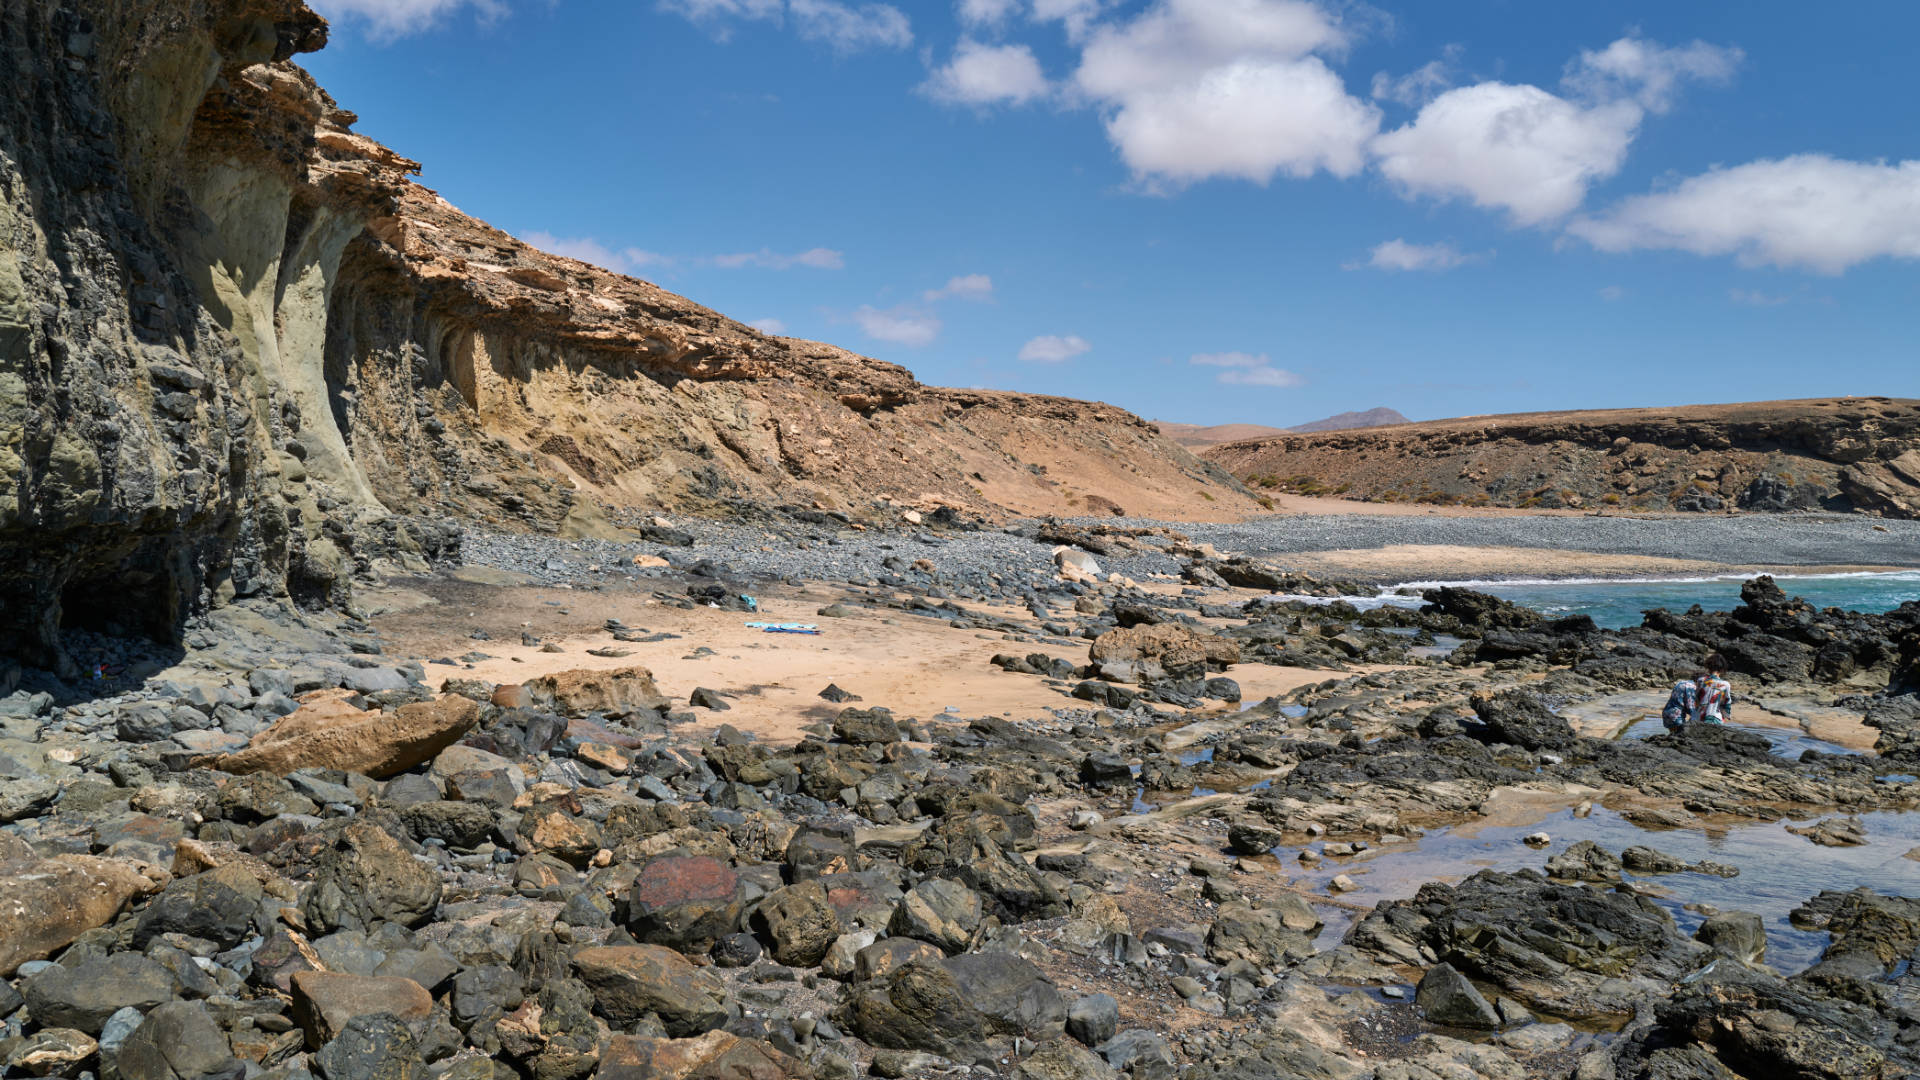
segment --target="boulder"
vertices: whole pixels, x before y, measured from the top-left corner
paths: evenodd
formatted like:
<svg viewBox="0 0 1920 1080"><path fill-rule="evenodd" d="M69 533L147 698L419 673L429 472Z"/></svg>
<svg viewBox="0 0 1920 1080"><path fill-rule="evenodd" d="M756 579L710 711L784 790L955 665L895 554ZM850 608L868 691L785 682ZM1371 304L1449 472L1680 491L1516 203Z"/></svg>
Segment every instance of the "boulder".
<svg viewBox="0 0 1920 1080"><path fill-rule="evenodd" d="M1764 959L1766 948L1766 934L1764 920L1760 915L1750 912L1733 911L1719 913L1706 918L1694 934L1695 939L1742 964L1757 964Z"/></svg>
<svg viewBox="0 0 1920 1080"><path fill-rule="evenodd" d="M147 864L78 855L39 858L23 843L10 850L0 848L0 976L10 976L21 963L45 958L69 944L86 931L110 923L132 900L159 892L169 879L165 871Z"/></svg>
<svg viewBox="0 0 1920 1080"><path fill-rule="evenodd" d="M959 882L940 878L923 880L901 898L888 923L888 932L897 937L909 937L934 944L950 955L965 952L982 922L984 910L980 896Z"/></svg>
<svg viewBox="0 0 1920 1080"><path fill-rule="evenodd" d="M1040 1045L1013 1070L1014 1080L1115 1080L1119 1075L1107 1062L1079 1043L1066 1039L1058 1039Z"/></svg>
<svg viewBox="0 0 1920 1080"><path fill-rule="evenodd" d="M1269 853L1282 842L1283 838L1281 831L1262 824L1241 822L1229 826L1228 841L1229 847L1236 853L1246 855L1264 855Z"/></svg>
<svg viewBox="0 0 1920 1080"><path fill-rule="evenodd" d="M23 1038L0 1041L0 1065L4 1065L7 1075L71 1077L82 1075L81 1068L98 1053L98 1042L84 1032L68 1028L45 1028Z"/></svg>
<svg viewBox="0 0 1920 1080"><path fill-rule="evenodd" d="M897 723L886 708L860 709L850 708L842 710L833 722L832 728L834 736L842 741L859 745L887 744L900 741L900 733Z"/></svg>
<svg viewBox="0 0 1920 1080"><path fill-rule="evenodd" d="M765 898L756 910L756 917L772 946L772 955L778 963L795 967L812 967L819 964L842 930L836 911L828 900L826 890L817 879L781 888Z"/></svg>
<svg viewBox="0 0 1920 1080"><path fill-rule="evenodd" d="M659 691L649 670L638 665L625 668L603 671L571 670L538 677L524 684L528 706L552 710L568 717L583 717L589 714L600 714L613 719L663 711L673 704Z"/></svg>
<svg viewBox="0 0 1920 1080"><path fill-rule="evenodd" d="M816 1074L808 1065L761 1041L719 1031L711 1031L696 1037L677 1039L615 1034L600 1050L597 1080L810 1080Z"/></svg>
<svg viewBox="0 0 1920 1080"><path fill-rule="evenodd" d="M943 960L911 962L885 978L865 984L849 998L840 1015L854 1032L874 1046L889 1049L930 1051L953 1059L976 1060L992 1054L987 1041L1008 1035L1040 1040L1063 1033L1066 1009L1058 992L1030 962L1004 953L975 953Z"/></svg>
<svg viewBox="0 0 1920 1080"><path fill-rule="evenodd" d="M1217 635L1200 632L1179 624L1153 624L1113 630L1101 635L1093 641L1088 652L1095 665L1115 665L1118 670L1129 664L1144 682L1162 678L1184 679L1221 671L1240 660L1240 648L1237 642Z"/></svg>
<svg viewBox="0 0 1920 1080"><path fill-rule="evenodd" d="M404 705L390 713L360 711L335 700L302 707L253 737L244 750L197 760L196 764L235 774L269 772L283 775L304 768L336 769L380 779L398 774L430 760L468 732L480 718L479 704L458 695Z"/></svg>
<svg viewBox="0 0 1920 1080"><path fill-rule="evenodd" d="M369 930L384 922L394 922L411 929L431 920L443 894L440 874L420 862L392 835L372 822L356 820L339 829L331 845L316 857L313 883L305 895L304 911L311 926L317 933L343 929Z"/></svg>
<svg viewBox="0 0 1920 1080"><path fill-rule="evenodd" d="M1483 1030L1494 1030L1501 1026L1500 1018L1493 1006L1464 975L1450 965L1443 963L1429 970L1416 987L1415 1002L1431 1024Z"/></svg>
<svg viewBox="0 0 1920 1080"><path fill-rule="evenodd" d="M417 1039L405 1023L389 1015L374 1013L354 1017L342 1032L313 1056L313 1063L327 1080L414 1080L424 1074L424 1057Z"/></svg>
<svg viewBox="0 0 1920 1080"><path fill-rule="evenodd" d="M884 977L916 961L937 962L945 956L940 948L930 943L906 937L891 937L870 944L859 950L854 959L853 974L854 981L863 982Z"/></svg>
<svg viewBox="0 0 1920 1080"><path fill-rule="evenodd" d="M434 997L416 982L406 978L367 976L318 971L303 971L292 975L293 1017L306 1034L308 1049L317 1049L343 1033L355 1018L378 1014L389 1015L407 1025L411 1031L420 1032L432 1016Z"/></svg>
<svg viewBox="0 0 1920 1080"><path fill-rule="evenodd" d="M1068 1034L1089 1046L1097 1046L1113 1038L1117 1031L1119 1016L1117 1001L1110 994L1098 993L1079 998L1069 1007L1066 1025Z"/></svg>
<svg viewBox="0 0 1920 1080"><path fill-rule="evenodd" d="M37 1024L48 1027L72 1028L97 1036L108 1018L124 1007L145 1012L175 998L176 979L165 967L139 953L116 953L80 961L73 966L51 965L24 981L23 996Z"/></svg>
<svg viewBox="0 0 1920 1080"><path fill-rule="evenodd" d="M687 951L698 949L740 929L743 901L741 882L732 867L711 856L665 856L647 862L636 876L626 897L624 917L630 931L641 941Z"/></svg>
<svg viewBox="0 0 1920 1080"><path fill-rule="evenodd" d="M1545 870L1548 876L1555 879L1596 883L1612 883L1621 880L1622 860L1591 841L1579 841L1548 860Z"/></svg>
<svg viewBox="0 0 1920 1080"><path fill-rule="evenodd" d="M1483 726L1475 734L1485 742L1509 744L1527 750L1562 749L1574 744L1576 737L1569 723L1546 708L1533 694L1523 690L1507 690L1496 696L1475 698L1472 704Z"/></svg>
<svg viewBox="0 0 1920 1080"><path fill-rule="evenodd" d="M144 948L156 937L177 933L209 940L228 949L251 937L265 892L257 876L235 862L192 876L175 879L140 915L133 938L135 947Z"/></svg>
<svg viewBox="0 0 1920 1080"><path fill-rule="evenodd" d="M116 1069L122 1080L198 1080L203 1077L230 1076L242 1073L242 1067L229 1050L227 1037L215 1022L206 1005L200 1002L167 1002L151 1010L119 1046L115 1057Z"/></svg>
<svg viewBox="0 0 1920 1080"><path fill-rule="evenodd" d="M573 967L592 993L596 1010L617 1026L629 1027L650 1013L657 1014L669 1035L680 1037L694 1036L718 1028L727 1021L727 987L721 980L670 949L652 945L591 947L574 954Z"/></svg>

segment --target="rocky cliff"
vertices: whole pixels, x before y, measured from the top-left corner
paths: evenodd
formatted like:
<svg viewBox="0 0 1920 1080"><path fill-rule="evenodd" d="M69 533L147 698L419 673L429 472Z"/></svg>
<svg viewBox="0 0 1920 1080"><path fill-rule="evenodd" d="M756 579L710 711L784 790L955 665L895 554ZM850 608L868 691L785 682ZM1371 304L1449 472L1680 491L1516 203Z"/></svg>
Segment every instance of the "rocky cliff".
<svg viewBox="0 0 1920 1080"><path fill-rule="evenodd" d="M1731 508L1766 511L1829 510L1908 518L1920 516L1920 401L1872 397L1653 409L1524 414L1443 420L1381 429L1286 435L1215 446L1205 457L1258 487L1373 500L1552 508L1613 507L1642 510L1710 511Z"/></svg>
<svg viewBox="0 0 1920 1080"><path fill-rule="evenodd" d="M906 370L821 344L768 337L648 284L533 251L408 180L416 164L351 130L354 121L290 59L326 44L327 23L296 0L4 0L0 7L0 281L0 641L26 661L71 670L59 643L62 624L174 636L193 612L238 596L284 595L307 604L341 603L355 574L423 563L453 550L466 517L514 528L603 531L608 508L722 509L739 503L816 505L858 517L903 504L992 514L1111 508L1168 515L1203 493L1225 510L1252 506L1238 485L1119 409L1059 399L922 387Z"/></svg>

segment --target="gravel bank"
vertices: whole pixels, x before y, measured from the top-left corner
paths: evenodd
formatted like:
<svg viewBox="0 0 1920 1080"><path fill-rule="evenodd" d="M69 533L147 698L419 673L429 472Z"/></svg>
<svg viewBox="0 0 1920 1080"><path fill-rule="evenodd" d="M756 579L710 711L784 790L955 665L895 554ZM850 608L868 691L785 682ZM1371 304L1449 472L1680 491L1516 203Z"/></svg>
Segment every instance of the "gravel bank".
<svg viewBox="0 0 1920 1080"><path fill-rule="evenodd" d="M1920 522L1837 515L1634 517L1519 516L1509 517L1427 517L1340 515L1274 517L1243 523L1183 526L1193 536L1222 548L1280 560L1293 553L1405 545L1542 548L1605 554L1688 559L1733 565L1766 566L1882 565L1920 568Z"/></svg>
<svg viewBox="0 0 1920 1080"><path fill-rule="evenodd" d="M1837 516L1769 516L1652 518L1540 516L1487 518L1340 515L1272 517L1244 523L1171 525L1226 552L1242 552L1281 563L1298 553L1408 545L1529 548L1695 560L1737 566L1809 566L1860 565L1920 567L1920 523ZM464 549L466 561L552 580L568 578L592 566L628 566L636 554L662 555L680 567L711 559L734 576L862 583L882 578L919 558L931 559L950 580L971 581L992 592L1051 576L1050 547L1031 540L1032 523L1019 523L1005 531L853 533L797 523L776 529L722 522L688 521L679 525L696 539L691 547L560 539L469 530ZM1147 552L1102 562L1130 576L1178 572L1178 559ZM1105 519L1097 523L1151 526L1165 523L1134 519Z"/></svg>

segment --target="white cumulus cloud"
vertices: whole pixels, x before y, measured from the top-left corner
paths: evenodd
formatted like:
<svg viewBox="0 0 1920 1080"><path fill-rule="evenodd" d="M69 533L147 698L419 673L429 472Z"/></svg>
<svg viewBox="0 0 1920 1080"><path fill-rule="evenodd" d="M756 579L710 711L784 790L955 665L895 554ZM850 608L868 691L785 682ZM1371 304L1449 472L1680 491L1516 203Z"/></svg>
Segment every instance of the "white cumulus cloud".
<svg viewBox="0 0 1920 1080"><path fill-rule="evenodd" d="M472 8L482 20L491 20L505 14L508 7L500 0L312 0L314 9L334 22L365 22L371 37L378 39L392 39L432 28L448 16L463 8Z"/></svg>
<svg viewBox="0 0 1920 1080"><path fill-rule="evenodd" d="M674 260L668 256L634 247L615 249L591 237L560 237L546 231L534 230L524 234L521 238L527 244L542 251L592 264L618 273L633 274L650 267L670 266Z"/></svg>
<svg viewBox="0 0 1920 1080"><path fill-rule="evenodd" d="M1534 225L1559 218L1579 208L1591 183L1618 172L1644 113L1634 102L1611 102L1591 107L1579 105L1534 86L1489 82L1447 91L1424 106L1411 124L1379 136L1373 144L1379 170L1408 194L1443 199L1464 198L1484 208L1505 210L1516 225Z"/></svg>
<svg viewBox="0 0 1920 1080"><path fill-rule="evenodd" d="M1272 366L1270 357L1266 353L1256 354L1240 351L1194 354L1189 359L1190 364L1224 369L1215 378L1221 384L1267 387L1290 387L1299 385L1303 381L1295 373Z"/></svg>
<svg viewBox="0 0 1920 1080"><path fill-rule="evenodd" d="M1585 50L1570 66L1562 83L1572 90L1594 100L1632 99L1651 112L1663 113L1669 110L1681 82L1688 80L1716 83L1729 82L1745 56L1739 48L1718 46L1697 40L1683 47L1667 47L1639 38L1621 38L1600 51Z"/></svg>
<svg viewBox="0 0 1920 1080"><path fill-rule="evenodd" d="M1254 354L1238 351L1229 352L1194 354L1189 362L1196 365L1239 368L1248 368L1268 365L1271 359L1265 354Z"/></svg>
<svg viewBox="0 0 1920 1080"><path fill-rule="evenodd" d="M1221 372L1217 379L1221 384L1279 388L1286 388L1300 386L1303 380L1293 372L1271 367L1240 368Z"/></svg>
<svg viewBox="0 0 1920 1080"><path fill-rule="evenodd" d="M951 277L943 287L923 292L923 300L930 303L948 299L984 300L992 298L994 287L990 276L983 274L969 274Z"/></svg>
<svg viewBox="0 0 1920 1080"><path fill-rule="evenodd" d="M1324 10L1302 0L1159 0L1133 19L1095 27L1088 36L1073 83L1082 96L1104 109L1109 139L1139 179L1176 185L1227 176L1266 184L1276 173L1303 178L1321 170L1345 177L1359 172L1366 162L1365 147L1379 127L1378 109L1348 94L1342 81L1315 52L1338 52L1348 43L1344 31Z"/></svg>
<svg viewBox="0 0 1920 1080"><path fill-rule="evenodd" d="M801 37L827 43L838 51L851 52L872 48L899 49L911 45L913 36L907 16L897 8L887 4L871 3L855 6L835 0L788 0L789 12Z"/></svg>
<svg viewBox="0 0 1920 1080"><path fill-rule="evenodd" d="M854 312L853 318L864 334L871 338L912 347L921 347L932 343L937 337L942 326L941 321L931 313L903 306L889 309L877 309L870 306L863 306Z"/></svg>
<svg viewBox="0 0 1920 1080"><path fill-rule="evenodd" d="M1407 74L1396 78L1383 71L1374 75L1371 86L1371 95L1374 99L1389 101L1411 107L1422 105L1453 85L1455 64L1464 50L1457 43L1444 46L1442 57L1435 59Z"/></svg>
<svg viewBox="0 0 1920 1080"><path fill-rule="evenodd" d="M1091 24L1105 9L1114 5L1119 0L1032 0L1032 19L1042 22L1058 22L1062 24L1071 40L1080 40Z"/></svg>
<svg viewBox="0 0 1920 1080"><path fill-rule="evenodd" d="M1592 184L1617 174L1647 112L1666 112L1684 80L1726 82L1742 59L1739 50L1697 42L1675 49L1637 38L1623 38L1598 51L1585 51L1569 65L1563 84L1571 96L1563 97L1533 85L1485 82L1444 91L1425 104L1411 123L1380 135L1372 144L1378 170L1409 196L1467 200L1484 208L1505 211L1514 225L1538 225L1564 218L1579 208ZM1387 84L1388 95L1401 92L1399 84Z"/></svg>
<svg viewBox="0 0 1920 1080"><path fill-rule="evenodd" d="M1821 154L1803 154L1713 170L1684 180L1671 189L1626 199L1600 214L1571 222L1567 231L1606 252L1625 252L1637 249L1672 249L1705 256L1733 256L1741 265L1807 269L1837 275L1852 266L1878 258L1920 259L1920 159L1894 163L1849 161Z"/></svg>
<svg viewBox="0 0 1920 1080"><path fill-rule="evenodd" d="M788 329L786 324L778 318L764 318L748 322L747 325L765 334L776 336L785 335Z"/></svg>
<svg viewBox="0 0 1920 1080"><path fill-rule="evenodd" d="M949 62L933 72L921 91L935 100L952 104L982 106L1001 104L1024 105L1050 95L1051 87L1034 53L1026 44L990 45L963 38Z"/></svg>
<svg viewBox="0 0 1920 1080"><path fill-rule="evenodd" d="M872 48L896 49L907 47L914 41L909 18L898 8L884 3L853 4L837 0L657 0L656 8L711 28L724 41L737 21L769 21L791 26L801 38L824 43L845 54Z"/></svg>
<svg viewBox="0 0 1920 1080"><path fill-rule="evenodd" d="M753 252L716 255L707 260L714 266L725 269L737 269L747 267L782 270L800 267L816 269L841 269L845 265L843 252L822 247L817 247L796 253L788 254L778 253L766 248Z"/></svg>
<svg viewBox="0 0 1920 1080"><path fill-rule="evenodd" d="M1021 9L1023 0L958 0L956 7L958 18L965 24L979 26L996 26L1002 24Z"/></svg>
<svg viewBox="0 0 1920 1080"><path fill-rule="evenodd" d="M1363 267L1392 271L1437 271L1450 269L1489 258L1490 253L1463 253L1449 243L1417 244L1397 238L1374 246L1365 261L1347 264L1348 270Z"/></svg>
<svg viewBox="0 0 1920 1080"><path fill-rule="evenodd" d="M1030 339L1019 351L1018 358L1023 362L1047 364L1061 363L1088 352L1091 348L1090 343L1076 335L1059 336L1045 335Z"/></svg>

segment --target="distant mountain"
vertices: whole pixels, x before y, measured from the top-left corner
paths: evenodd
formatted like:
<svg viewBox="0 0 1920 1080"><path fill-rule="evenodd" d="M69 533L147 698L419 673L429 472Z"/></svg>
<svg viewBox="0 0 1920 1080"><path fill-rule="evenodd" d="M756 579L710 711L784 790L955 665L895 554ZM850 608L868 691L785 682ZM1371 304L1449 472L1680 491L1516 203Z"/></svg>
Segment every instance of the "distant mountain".
<svg viewBox="0 0 1920 1080"><path fill-rule="evenodd" d="M1286 429L1298 433L1309 433L1385 426L1410 423L1409 419L1394 409L1383 407L1377 407L1361 412L1345 412L1320 420ZM1255 435L1246 437L1261 437Z"/></svg>
<svg viewBox="0 0 1920 1080"><path fill-rule="evenodd" d="M1379 407L1361 412L1348 412L1291 428L1282 428L1246 423L1237 423L1207 426L1158 421L1154 422L1164 436L1192 451L1232 442L1268 438L1289 433L1308 433L1383 426L1410 422L1406 417L1391 408Z"/></svg>

